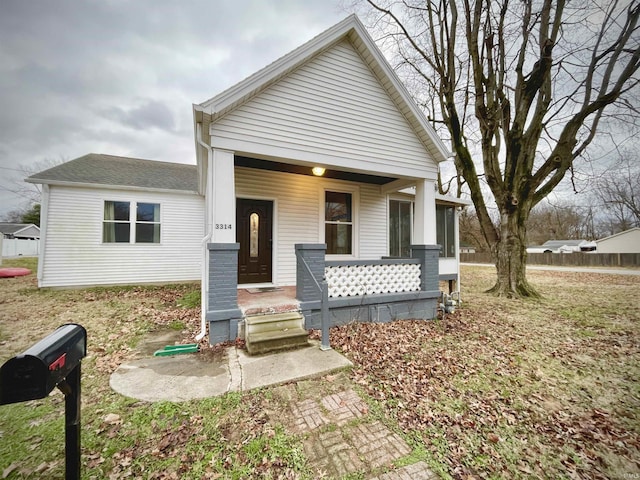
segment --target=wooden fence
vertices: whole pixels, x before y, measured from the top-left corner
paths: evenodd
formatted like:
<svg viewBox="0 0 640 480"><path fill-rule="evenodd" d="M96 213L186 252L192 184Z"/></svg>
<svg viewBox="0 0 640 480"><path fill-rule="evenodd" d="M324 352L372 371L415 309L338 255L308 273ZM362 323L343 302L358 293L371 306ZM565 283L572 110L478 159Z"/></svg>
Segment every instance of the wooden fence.
<svg viewBox="0 0 640 480"><path fill-rule="evenodd" d="M574 253L557 254L553 253L529 253L527 256L527 263L531 265L575 266L596 267L640 267L640 253L579 253ZM464 263L493 263L489 253L460 253L460 261Z"/></svg>

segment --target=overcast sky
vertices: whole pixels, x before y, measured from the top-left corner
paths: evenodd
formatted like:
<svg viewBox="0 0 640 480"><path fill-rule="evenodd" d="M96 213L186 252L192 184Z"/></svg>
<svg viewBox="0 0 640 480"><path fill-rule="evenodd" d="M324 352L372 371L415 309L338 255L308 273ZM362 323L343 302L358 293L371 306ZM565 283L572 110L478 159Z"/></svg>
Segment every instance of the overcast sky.
<svg viewBox="0 0 640 480"><path fill-rule="evenodd" d="M25 176L18 170L36 164L45 168L45 161L70 160L91 152L195 164L192 124L192 104L203 102L275 60L341 20L350 13L341 8L339 0L135 0L0 0L0 217L28 203L26 199L10 192L16 189L16 180Z"/></svg>

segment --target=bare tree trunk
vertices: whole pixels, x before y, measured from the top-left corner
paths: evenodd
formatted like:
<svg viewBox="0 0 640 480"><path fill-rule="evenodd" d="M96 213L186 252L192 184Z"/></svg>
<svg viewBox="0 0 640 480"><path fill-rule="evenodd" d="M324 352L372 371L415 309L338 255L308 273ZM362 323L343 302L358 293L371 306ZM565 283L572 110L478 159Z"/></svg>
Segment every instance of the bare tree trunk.
<svg viewBox="0 0 640 480"><path fill-rule="evenodd" d="M532 209L553 191L593 141L605 111L610 110L634 121L637 116L634 100L640 85L637 73L640 69L640 45L637 41L640 0L625 2L581 2L577 4L563 0L542 0L538 2L514 2L507 0L366 0L381 16L380 26L386 37L396 40L403 67L408 68L424 86L424 95L431 98L431 106L437 108L449 132L458 177L466 183L485 239L491 247L497 270L497 283L491 290L494 294L513 297L538 295L526 279L526 222ZM585 36L587 44L577 48L569 41L567 30ZM494 201L500 215L499 219L492 218ZM591 24L594 17L602 18L601 26Z"/></svg>
<svg viewBox="0 0 640 480"><path fill-rule="evenodd" d="M517 213L506 214L502 216L500 240L492 248L492 255L497 271L497 277L496 284L487 291L499 296L514 297L539 297L538 293L528 282L526 276L526 262L527 258L526 245L526 231Z"/></svg>

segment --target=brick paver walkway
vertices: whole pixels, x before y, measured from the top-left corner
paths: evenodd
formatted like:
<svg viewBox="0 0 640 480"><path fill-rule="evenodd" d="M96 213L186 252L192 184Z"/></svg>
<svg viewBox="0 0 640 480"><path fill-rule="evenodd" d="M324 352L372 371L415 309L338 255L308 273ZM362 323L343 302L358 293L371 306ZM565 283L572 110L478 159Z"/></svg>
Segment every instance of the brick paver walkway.
<svg viewBox="0 0 640 480"><path fill-rule="evenodd" d="M291 407L295 429L299 432L308 434L304 441L305 452L312 465L318 472L334 478L357 472L372 473L383 467L392 468L394 462L410 454L412 450L400 436L392 432L381 422L374 420L368 421L366 416L368 412L367 406L354 390L347 390L323 397L319 402L309 399L294 403ZM416 479L433 480L438 479L423 461L390 471L375 477L375 480L393 480Z"/></svg>
<svg viewBox="0 0 640 480"><path fill-rule="evenodd" d="M438 478L436 474L432 472L424 462L421 461L416 463L381 475L369 480L414 480L418 479L423 480L437 480Z"/></svg>

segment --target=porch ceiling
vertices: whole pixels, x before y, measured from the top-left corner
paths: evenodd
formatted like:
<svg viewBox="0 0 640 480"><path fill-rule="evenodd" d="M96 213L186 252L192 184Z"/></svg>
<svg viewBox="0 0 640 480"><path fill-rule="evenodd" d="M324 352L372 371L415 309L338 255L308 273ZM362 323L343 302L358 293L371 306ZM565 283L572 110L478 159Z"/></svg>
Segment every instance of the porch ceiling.
<svg viewBox="0 0 640 480"><path fill-rule="evenodd" d="M313 176L312 167L252 158L236 155L234 162L235 166L282 172L304 175ZM366 183L378 185L384 185L398 179L396 178L336 170L327 169L323 175L324 178L336 179L362 183Z"/></svg>

